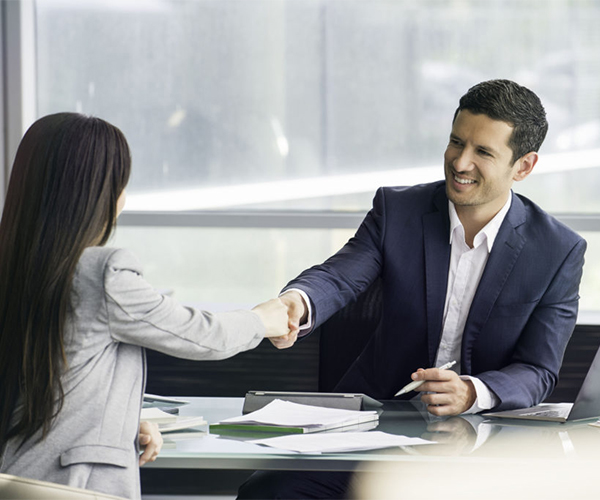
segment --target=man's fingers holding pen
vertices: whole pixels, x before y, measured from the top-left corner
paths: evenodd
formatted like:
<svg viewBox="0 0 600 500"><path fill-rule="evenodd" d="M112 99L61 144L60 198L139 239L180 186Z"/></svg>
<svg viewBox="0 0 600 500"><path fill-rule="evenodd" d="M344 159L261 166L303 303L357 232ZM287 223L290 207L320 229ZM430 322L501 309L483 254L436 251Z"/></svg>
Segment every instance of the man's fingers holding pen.
<svg viewBox="0 0 600 500"><path fill-rule="evenodd" d="M426 392L445 393L456 392L458 382L462 382L459 377L454 371L435 368L430 368L428 369L419 369L415 372L412 375L413 380L424 381L416 390L417 392L428 393Z"/></svg>
<svg viewBox="0 0 600 500"><path fill-rule="evenodd" d="M449 370L445 370L438 368L430 368L426 369L420 368L411 375L412 381L446 381L451 380L452 376L456 376L455 372ZM424 391L424 390L421 385L420 391Z"/></svg>
<svg viewBox="0 0 600 500"><path fill-rule="evenodd" d="M428 405L428 411L435 415L457 415L469 409L475 401L477 396L474 386L471 380L462 380L455 372L448 370L438 370L438 379L433 379L435 374L427 375L427 381L422 384L417 390L421 393L421 401ZM423 372L418 372L418 376L423 376ZM438 369L423 370L425 372Z"/></svg>

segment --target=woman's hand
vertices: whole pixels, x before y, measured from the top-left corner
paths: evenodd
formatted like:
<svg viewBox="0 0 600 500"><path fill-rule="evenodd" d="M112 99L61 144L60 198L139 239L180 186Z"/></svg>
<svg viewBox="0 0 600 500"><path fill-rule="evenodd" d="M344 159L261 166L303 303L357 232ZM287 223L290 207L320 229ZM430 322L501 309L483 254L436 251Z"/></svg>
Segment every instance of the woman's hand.
<svg viewBox="0 0 600 500"><path fill-rule="evenodd" d="M268 338L285 336L289 333L288 320L288 309L279 298L275 298L254 307L251 311L259 316L264 325L266 330L265 337L270 337Z"/></svg>
<svg viewBox="0 0 600 500"><path fill-rule="evenodd" d="M140 427L138 439L140 447L143 451L139 459L139 465L142 466L148 462L155 461L163 445L163 439L157 425L153 423L145 421L140 422Z"/></svg>

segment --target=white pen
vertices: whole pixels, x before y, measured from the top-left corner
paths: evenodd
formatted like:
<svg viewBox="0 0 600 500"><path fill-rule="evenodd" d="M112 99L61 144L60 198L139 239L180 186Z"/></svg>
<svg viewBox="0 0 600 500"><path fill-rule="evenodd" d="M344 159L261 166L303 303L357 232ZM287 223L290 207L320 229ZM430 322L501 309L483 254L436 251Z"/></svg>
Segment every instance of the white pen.
<svg viewBox="0 0 600 500"><path fill-rule="evenodd" d="M408 384L394 395L397 396L410 392L417 388L425 382L425 380L420 380L418 381L414 381ZM440 370L448 369L455 365L457 361L451 361L439 367Z"/></svg>

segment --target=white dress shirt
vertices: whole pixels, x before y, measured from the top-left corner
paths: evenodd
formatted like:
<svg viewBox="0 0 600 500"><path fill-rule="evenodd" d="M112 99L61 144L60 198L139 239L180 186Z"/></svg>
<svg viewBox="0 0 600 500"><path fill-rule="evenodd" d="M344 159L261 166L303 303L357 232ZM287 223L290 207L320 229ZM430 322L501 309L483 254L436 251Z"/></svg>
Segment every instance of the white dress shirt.
<svg viewBox="0 0 600 500"><path fill-rule="evenodd" d="M460 375L462 336L473 299L495 240L501 225L511 205L512 196L509 195L507 202L491 221L476 234L473 240L473 249L466 244L464 228L457 214L454 204L449 201L451 255L444 313L443 328L435 366L439 366L456 359L456 365L452 368ZM472 380L477 394L477 398L474 405L464 413L474 413L494 407L499 403L498 398L482 381L475 377L465 375L460 378Z"/></svg>
<svg viewBox="0 0 600 500"><path fill-rule="evenodd" d="M457 360L453 368L460 376L462 336L471 305L497 234L511 205L512 197L511 192L506 203L491 221L475 235L472 249L466 244L464 229L453 203L449 201L451 255L443 323L443 329L435 364L436 368L450 361ZM492 408L498 404L498 398L482 381L475 377L464 375L461 379L468 379L473 382L477 396L474 405L464 413L475 413ZM307 322L300 326L301 333L311 328L313 321L311 303L305 291L293 288L286 291L298 291L306 303L308 311Z"/></svg>

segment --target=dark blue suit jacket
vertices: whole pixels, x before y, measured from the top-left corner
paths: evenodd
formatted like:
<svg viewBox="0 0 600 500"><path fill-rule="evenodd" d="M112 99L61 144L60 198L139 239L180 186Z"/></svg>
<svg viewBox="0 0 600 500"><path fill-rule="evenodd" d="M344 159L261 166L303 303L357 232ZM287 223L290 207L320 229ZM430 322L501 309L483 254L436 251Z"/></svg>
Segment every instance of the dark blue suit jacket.
<svg viewBox="0 0 600 500"><path fill-rule="evenodd" d="M444 181L411 187L380 188L376 194L373 205L354 237L336 254L322 264L307 270L286 286L303 289L311 299L316 327L356 297L381 275L383 290L383 315L380 327L339 384L338 390L363 392L379 399L389 399L410 380L411 373L420 367L433 367L441 335L450 257L448 201ZM524 197L513 194L511 207L499 231L471 306L463 335L461 373L476 376L488 385L500 399L499 410L535 405L546 398L554 388L566 346L575 326L578 306L578 291L586 246L586 241Z"/></svg>

